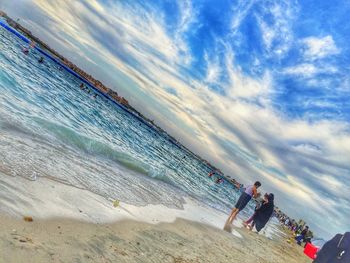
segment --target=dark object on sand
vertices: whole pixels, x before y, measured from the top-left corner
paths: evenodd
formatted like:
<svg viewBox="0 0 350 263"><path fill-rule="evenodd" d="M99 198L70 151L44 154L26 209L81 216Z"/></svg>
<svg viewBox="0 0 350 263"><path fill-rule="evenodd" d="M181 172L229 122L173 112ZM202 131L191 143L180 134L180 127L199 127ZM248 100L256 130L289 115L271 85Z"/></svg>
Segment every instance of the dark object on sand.
<svg viewBox="0 0 350 263"><path fill-rule="evenodd" d="M44 62L44 58L43 57L39 57L41 58L38 60L38 63L43 63Z"/></svg>
<svg viewBox="0 0 350 263"><path fill-rule="evenodd" d="M332 239L325 243L321 250L317 253L317 256L313 263L346 263L350 262L350 232L347 232L343 235L339 234L335 235Z"/></svg>
<svg viewBox="0 0 350 263"><path fill-rule="evenodd" d="M254 219L256 229L258 232L266 225L273 213L274 209L274 196L273 194L269 194L268 197L268 202L263 204L259 209L257 209L255 214Z"/></svg>
<svg viewBox="0 0 350 263"><path fill-rule="evenodd" d="M25 216L23 217L24 221L29 222L33 222L33 218L30 216Z"/></svg>

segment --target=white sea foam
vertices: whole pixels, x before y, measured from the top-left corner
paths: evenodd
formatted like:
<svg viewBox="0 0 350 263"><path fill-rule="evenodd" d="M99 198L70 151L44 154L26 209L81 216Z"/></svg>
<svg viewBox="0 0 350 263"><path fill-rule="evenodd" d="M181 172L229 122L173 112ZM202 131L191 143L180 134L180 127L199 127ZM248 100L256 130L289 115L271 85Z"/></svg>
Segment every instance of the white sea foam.
<svg viewBox="0 0 350 263"><path fill-rule="evenodd" d="M14 178L0 173L0 183L1 187L0 196L0 213L18 217L26 215L32 216L35 219L64 218L68 218L95 223L110 223L126 219L146 222L151 224L155 224L165 222L173 222L178 218L190 220L210 225L221 229L228 215L202 204L190 197L185 197L184 209L177 209L169 208L163 205L149 205L140 207L121 202L117 208L113 206L113 200L108 200L103 197L86 190L80 189L70 186L45 178L35 181L30 181L20 177ZM242 237L237 231L233 230L233 234L238 237ZM239 221L236 221L234 225L239 226Z"/></svg>

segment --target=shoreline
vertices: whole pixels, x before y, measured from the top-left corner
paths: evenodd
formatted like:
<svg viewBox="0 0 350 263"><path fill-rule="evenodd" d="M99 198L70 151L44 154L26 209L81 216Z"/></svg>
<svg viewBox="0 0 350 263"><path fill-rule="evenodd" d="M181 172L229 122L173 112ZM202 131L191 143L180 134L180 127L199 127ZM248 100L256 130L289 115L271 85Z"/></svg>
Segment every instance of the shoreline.
<svg viewBox="0 0 350 263"><path fill-rule="evenodd" d="M189 220L210 225L219 229L226 219L227 214L206 206L194 199L187 196L183 197L184 201L182 209L168 207L162 204L151 204L144 206L137 206L132 204L128 204L126 200L118 200L118 205L114 207L114 200L103 197L88 190L79 188L58 182L58 181L43 177L39 177L35 182L19 176L14 177L4 174L0 171L0 187L2 188L0 192L0 215L5 215L20 219L24 216L29 216L34 218L34 220L49 220L53 218L60 218L76 220L91 223L103 224L114 223L124 220L129 220L140 221L151 224L166 223L171 223L178 219L182 219ZM233 235L240 237L237 231L233 231ZM239 220L234 224L239 227Z"/></svg>

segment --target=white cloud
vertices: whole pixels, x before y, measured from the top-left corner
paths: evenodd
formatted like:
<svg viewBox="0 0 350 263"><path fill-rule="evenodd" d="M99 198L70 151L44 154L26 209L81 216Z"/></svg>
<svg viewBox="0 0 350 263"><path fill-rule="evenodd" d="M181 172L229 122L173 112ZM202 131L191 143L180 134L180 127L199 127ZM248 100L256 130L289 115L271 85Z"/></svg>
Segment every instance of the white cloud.
<svg viewBox="0 0 350 263"><path fill-rule="evenodd" d="M317 75L322 74L326 74L330 75L339 72L337 67L329 63L318 60L326 57L340 53L340 49L337 48L331 36L327 36L323 38L310 37L304 39L300 42L304 45L302 63L284 69L283 72L284 74L293 75L304 78L308 78L307 85L312 86L320 87L320 86L329 88L332 84L330 81L324 78L316 78Z"/></svg>
<svg viewBox="0 0 350 263"><path fill-rule="evenodd" d="M289 1L283 1L279 2L270 2L262 7L261 13L257 13L255 16L260 30L262 34L262 39L268 54L269 55L283 56L290 48L293 43L294 35L293 37L292 24L298 10L297 4Z"/></svg>
<svg viewBox="0 0 350 263"><path fill-rule="evenodd" d="M185 65L189 65L193 59L190 51L184 38L185 33L190 29L193 31L195 30L194 24L196 24L197 20L197 10L193 9L191 0L177 0L177 4L179 8L179 17L178 22L173 34L174 35L172 41L174 45L178 48L177 55L181 59L181 63Z"/></svg>
<svg viewBox="0 0 350 263"><path fill-rule="evenodd" d="M210 59L208 54L209 53L205 52L204 59L206 63L206 74L205 81L211 84L213 83L217 83L222 73L218 58L218 57L213 58L215 59Z"/></svg>
<svg viewBox="0 0 350 263"><path fill-rule="evenodd" d="M240 0L233 9L232 21L231 22L231 29L233 33L237 33L238 30L243 20L245 19L253 5L256 3L256 0Z"/></svg>
<svg viewBox="0 0 350 263"><path fill-rule="evenodd" d="M271 92L272 80L269 72L265 72L264 76L260 79L254 79L250 77L245 76L239 68L234 63L234 55L232 49L228 48L226 52L225 62L226 70L228 75L229 81L229 86L226 91L229 96L234 99L240 98L244 98L248 100L259 100L259 102L263 102L267 99Z"/></svg>
<svg viewBox="0 0 350 263"><path fill-rule="evenodd" d="M332 36L329 35L322 38L312 37L305 38L301 41L305 46L304 55L306 59L314 60L317 59L323 58L328 56L335 55L340 53L340 50L336 45L332 37Z"/></svg>
<svg viewBox="0 0 350 263"><path fill-rule="evenodd" d="M293 147L293 148L302 153L311 154L319 154L321 151L322 150L318 147L314 145L305 143L301 143Z"/></svg>
<svg viewBox="0 0 350 263"><path fill-rule="evenodd" d="M318 74L325 73L330 74L335 73L339 70L335 67L330 65L322 65L322 64L317 66L311 63L305 63L294 66L286 68L283 73L291 75L296 75L304 77L312 77Z"/></svg>
<svg viewBox="0 0 350 263"><path fill-rule="evenodd" d="M274 30L270 27L262 20L261 19L259 24L262 32L262 36L264 43L268 50L269 49L270 49L272 45L272 43L276 36L276 31Z"/></svg>

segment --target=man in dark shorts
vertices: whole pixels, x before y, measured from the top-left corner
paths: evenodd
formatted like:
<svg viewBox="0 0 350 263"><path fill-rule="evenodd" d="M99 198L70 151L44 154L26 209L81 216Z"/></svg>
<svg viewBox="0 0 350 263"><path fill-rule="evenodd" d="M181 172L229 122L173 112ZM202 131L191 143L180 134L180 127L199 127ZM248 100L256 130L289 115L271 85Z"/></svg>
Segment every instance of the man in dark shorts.
<svg viewBox="0 0 350 263"><path fill-rule="evenodd" d="M233 221L236 217L239 212L245 208L245 207L251 199L252 197L256 198L258 194L257 190L261 185L262 184L258 181L256 181L253 186L248 186L244 192L241 195L231 213L225 224L224 229L225 230L229 232L231 231L230 225L231 225Z"/></svg>

